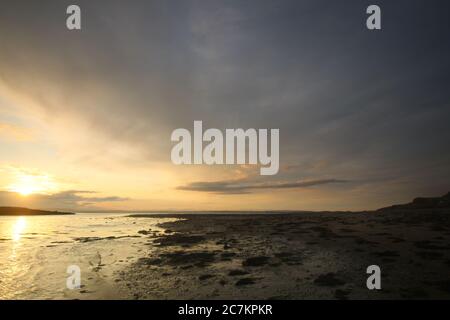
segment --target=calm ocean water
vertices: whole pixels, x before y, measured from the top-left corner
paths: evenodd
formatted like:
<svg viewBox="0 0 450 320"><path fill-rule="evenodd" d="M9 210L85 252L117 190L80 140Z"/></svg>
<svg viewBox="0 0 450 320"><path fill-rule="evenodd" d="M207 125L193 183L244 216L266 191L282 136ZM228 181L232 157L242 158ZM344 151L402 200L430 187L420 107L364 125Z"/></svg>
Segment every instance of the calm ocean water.
<svg viewBox="0 0 450 320"><path fill-rule="evenodd" d="M156 224L174 219L162 218L149 218L143 219L129 218L125 214L83 213L70 216L0 216L0 299L64 299L81 298L85 299L104 298L127 298L125 291L121 290L115 275L152 249L147 237L142 237L137 231L150 229L158 231ZM66 283L68 277L67 268L71 265L79 266L81 273L81 288L77 290L71 290L67 288Z"/></svg>

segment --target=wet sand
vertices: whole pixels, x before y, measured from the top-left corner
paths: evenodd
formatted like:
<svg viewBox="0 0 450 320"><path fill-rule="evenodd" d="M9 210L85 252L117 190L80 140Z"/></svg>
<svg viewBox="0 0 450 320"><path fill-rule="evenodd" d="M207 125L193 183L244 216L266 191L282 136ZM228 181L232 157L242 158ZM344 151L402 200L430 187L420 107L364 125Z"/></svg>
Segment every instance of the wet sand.
<svg viewBox="0 0 450 320"><path fill-rule="evenodd" d="M108 214L80 213L75 215L1 216L0 221L0 300L7 299L132 299L127 290L122 290L116 285L117 273L135 262L141 257L148 254L147 239L139 230L151 228L158 232L165 231L157 227L158 223L171 221L175 219L140 219L129 218L122 214L106 213ZM71 274L67 271L69 266L80 267L81 287L72 289L67 287L67 281Z"/></svg>
<svg viewBox="0 0 450 320"><path fill-rule="evenodd" d="M373 212L349 213L312 213L248 215L238 214L207 215L203 214L180 215L174 214L164 215L180 220L159 224L166 231L140 230L140 234L148 238L148 253L117 275L117 282L129 297L137 299L450 299L450 209L390 209ZM381 268L381 290L368 290L366 286L366 267L374 264ZM162 215L136 215L134 219L151 219Z"/></svg>

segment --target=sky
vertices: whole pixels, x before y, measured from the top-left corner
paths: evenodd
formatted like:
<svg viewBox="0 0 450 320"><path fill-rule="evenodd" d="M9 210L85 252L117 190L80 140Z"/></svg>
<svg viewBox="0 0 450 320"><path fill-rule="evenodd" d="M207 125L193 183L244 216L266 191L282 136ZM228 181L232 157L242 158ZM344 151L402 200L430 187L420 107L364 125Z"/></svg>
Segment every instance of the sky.
<svg viewBox="0 0 450 320"><path fill-rule="evenodd" d="M418 196L438 196L450 192L450 33L448 1L322 1L215 0L101 1L18 1L0 1L0 205L83 211L106 210L366 210L409 201ZM278 128L280 133L280 171L274 176L260 176L258 165L174 165L169 157L174 144L169 137L177 127L192 130L194 120L202 120L204 128ZM81 7L82 30L66 29L66 6L75 3ZM381 9L382 29L373 31L366 29L366 7L376 3Z"/></svg>

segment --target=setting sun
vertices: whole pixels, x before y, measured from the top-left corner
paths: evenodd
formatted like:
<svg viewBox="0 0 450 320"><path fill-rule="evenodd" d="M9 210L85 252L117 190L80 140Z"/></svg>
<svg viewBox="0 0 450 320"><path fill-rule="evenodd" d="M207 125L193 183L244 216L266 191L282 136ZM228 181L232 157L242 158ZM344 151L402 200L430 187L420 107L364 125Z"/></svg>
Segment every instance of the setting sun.
<svg viewBox="0 0 450 320"><path fill-rule="evenodd" d="M28 174L22 173L17 176L15 182L11 184L8 188L9 191L18 193L24 196L27 196L31 194L42 193L46 194L56 190L56 186L51 177L45 174Z"/></svg>

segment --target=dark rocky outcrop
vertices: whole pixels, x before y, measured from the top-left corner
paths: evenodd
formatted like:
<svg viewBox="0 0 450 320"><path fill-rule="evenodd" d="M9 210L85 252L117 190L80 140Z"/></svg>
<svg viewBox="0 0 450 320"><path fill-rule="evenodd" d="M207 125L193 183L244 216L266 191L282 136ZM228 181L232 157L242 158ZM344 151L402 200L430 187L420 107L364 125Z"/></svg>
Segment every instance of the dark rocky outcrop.
<svg viewBox="0 0 450 320"><path fill-rule="evenodd" d="M446 209L450 208L450 191L446 195L439 197L420 197L416 198L410 203L398 205L395 205L379 209L378 211L399 210L403 210L426 209Z"/></svg>
<svg viewBox="0 0 450 320"><path fill-rule="evenodd" d="M15 216L23 216L44 215L72 215L76 213L53 211L37 210L19 207L0 207L0 216L10 215Z"/></svg>

